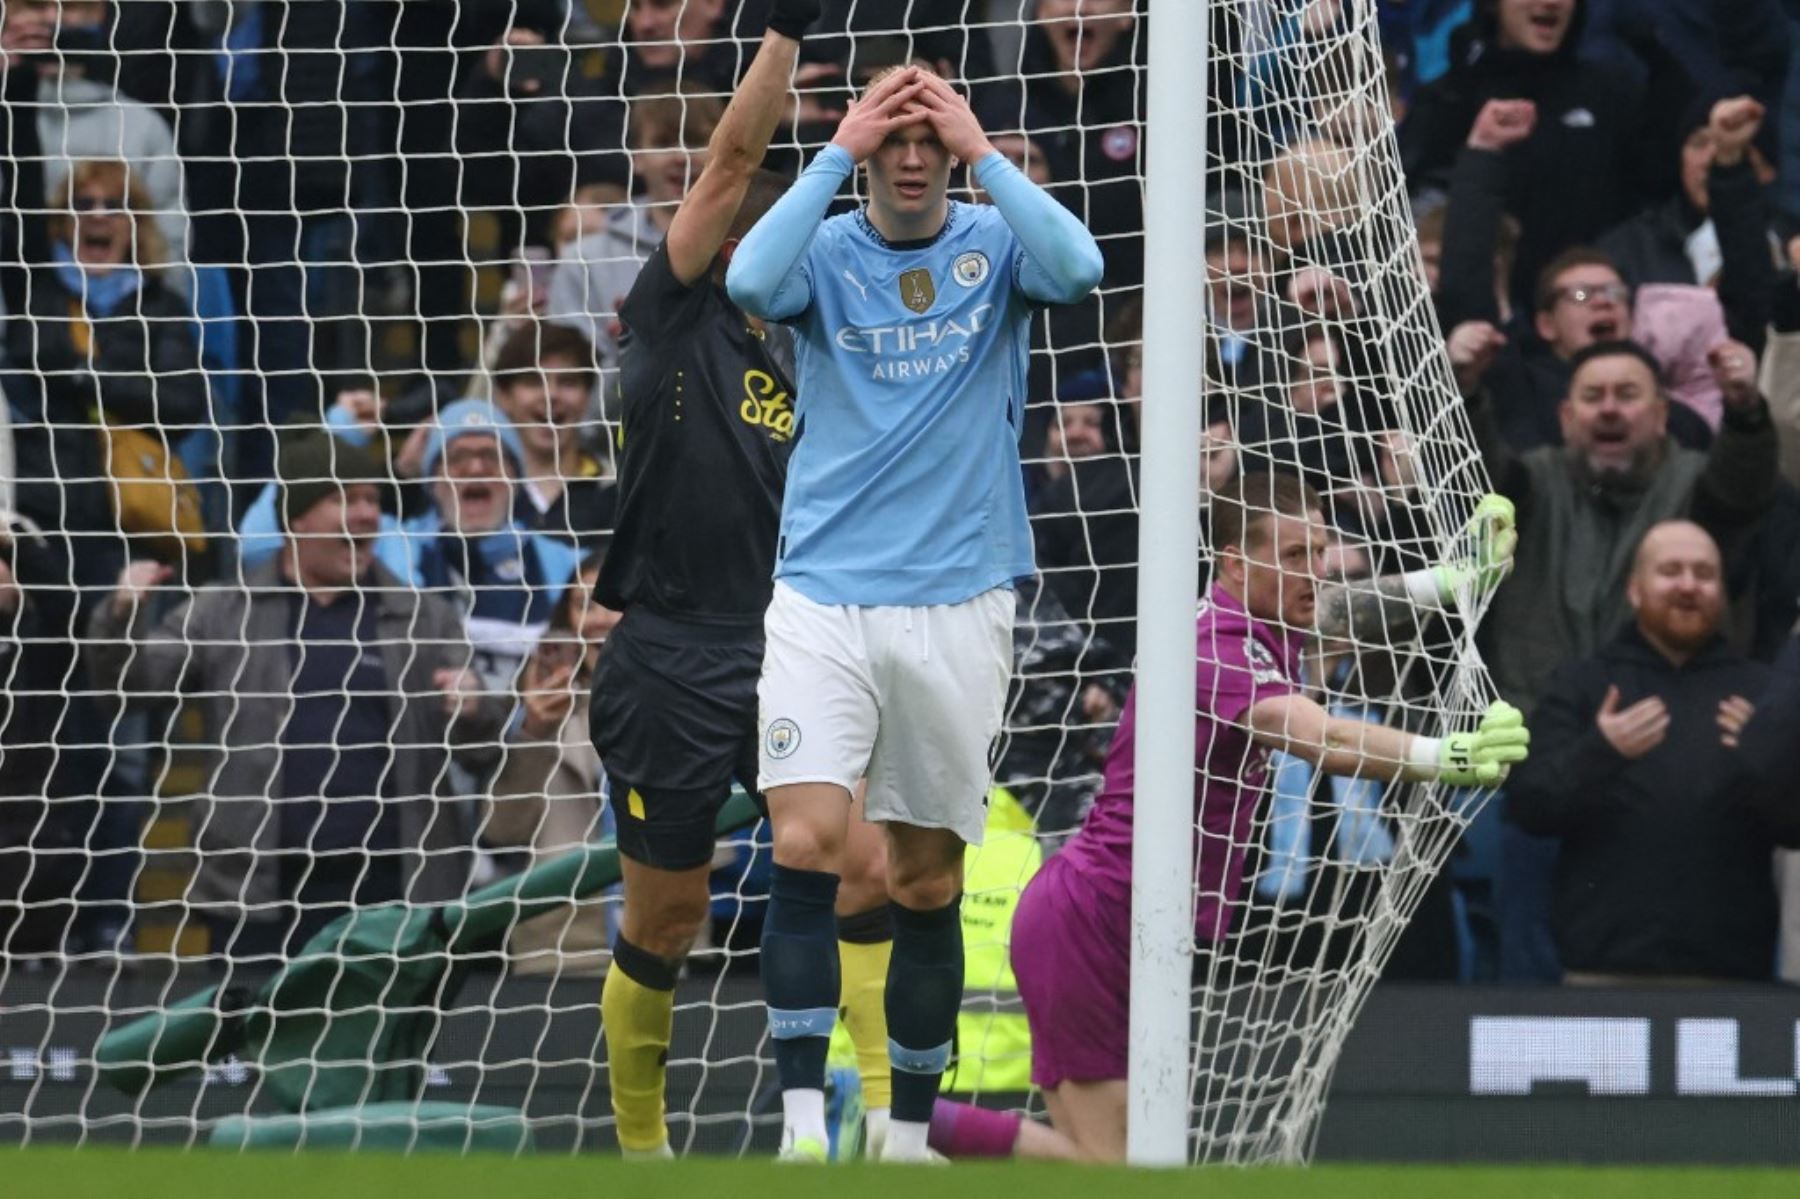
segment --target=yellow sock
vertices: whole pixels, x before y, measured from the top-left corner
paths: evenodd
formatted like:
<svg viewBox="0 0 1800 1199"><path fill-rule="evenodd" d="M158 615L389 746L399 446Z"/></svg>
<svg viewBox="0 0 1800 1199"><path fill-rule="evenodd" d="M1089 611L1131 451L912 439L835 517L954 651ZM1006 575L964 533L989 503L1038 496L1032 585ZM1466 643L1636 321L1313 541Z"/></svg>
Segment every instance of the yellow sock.
<svg viewBox="0 0 1800 1199"><path fill-rule="evenodd" d="M628 1153L655 1150L667 1142L665 1102L667 1053L672 1033L674 990L645 985L621 967L620 946L627 950L626 958L641 955L661 971L673 975L668 965L620 941L603 985L601 1007L612 1100L620 1148ZM634 963L637 973L655 973Z"/></svg>
<svg viewBox="0 0 1800 1199"><path fill-rule="evenodd" d="M885 988L892 942L856 943L840 940L838 946L840 957L842 1018L855 1047L865 1108L888 1108L891 1104L891 1082L885 1002Z"/></svg>

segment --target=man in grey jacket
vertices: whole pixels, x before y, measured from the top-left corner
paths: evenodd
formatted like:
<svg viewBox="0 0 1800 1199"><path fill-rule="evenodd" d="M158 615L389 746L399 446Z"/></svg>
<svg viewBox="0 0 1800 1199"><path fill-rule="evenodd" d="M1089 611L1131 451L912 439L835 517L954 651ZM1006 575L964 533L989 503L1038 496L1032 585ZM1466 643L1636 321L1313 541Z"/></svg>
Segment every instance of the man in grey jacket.
<svg viewBox="0 0 1800 1199"><path fill-rule="evenodd" d="M1564 445L1516 453L1499 434L1495 406L1479 385L1482 359L1497 350L1490 328L1469 323L1451 333L1450 356L1465 387L1473 432L1497 491L1517 504L1520 544L1515 571L1499 590L1482 630L1484 650L1503 698L1529 712L1551 674L1567 661L1591 655L1612 638L1631 616L1625 586L1636 546L1651 526L1670 519L1693 519L1728 552L1771 509L1777 481L1777 446L1766 403L1756 388L1756 356L1739 342L1723 342L1710 357L1725 402L1723 424L1708 453L1680 448L1667 435L1668 407L1655 360L1639 345L1626 341L1599 342L1574 354L1569 391L1560 408Z"/></svg>
<svg viewBox="0 0 1800 1199"><path fill-rule="evenodd" d="M201 706L213 755L193 820L198 867L186 901L212 933L212 950L238 957L290 953L348 907L396 900L435 902L460 896L466 882L472 829L461 804L438 796L450 756L478 769L492 762L506 708L503 701L478 690L460 617L446 602L411 589L376 562L372 550L379 523L382 467L362 450L318 433L283 446L280 465L286 544L275 558L235 582L202 589L152 625L144 601L171 573L155 561L127 565L110 600L96 605L85 650L96 689L136 704L170 703L186 694Z"/></svg>

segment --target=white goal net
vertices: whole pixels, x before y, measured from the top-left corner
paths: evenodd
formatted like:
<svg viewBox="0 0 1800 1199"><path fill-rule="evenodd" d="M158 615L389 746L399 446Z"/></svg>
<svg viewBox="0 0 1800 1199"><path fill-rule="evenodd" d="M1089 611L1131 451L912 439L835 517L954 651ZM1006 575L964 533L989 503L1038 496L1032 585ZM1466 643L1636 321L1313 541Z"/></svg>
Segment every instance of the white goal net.
<svg viewBox="0 0 1800 1199"><path fill-rule="evenodd" d="M597 1001L618 914L616 859L587 731L585 686L609 621L586 600L613 523L619 302L661 235L764 28L758 0L499 0L485 4L10 0L1 130L0 283L7 418L0 443L0 1142L379 1145L608 1150L614 1143ZM1311 642L1303 682L1330 710L1437 736L1468 727L1492 693L1471 641L1483 600L1465 588L1442 613L1391 621L1370 580L1452 558L1487 483L1442 352L1400 172L1373 0L1213 0L1207 119L1145 128L1145 0L827 0L767 165L791 176L829 136L848 96L878 69L919 57L968 90L993 142L1090 225L1108 265L1094 298L1036 316L1023 452L1040 573L1019 585L1014 691L997 761L989 847L970 859L969 979L951 1087L964 1098L1037 1111L1005 948L1011 903L1093 803L1134 663L1145 162L1207 147L1205 306L1191 321L1208 350L1203 478L1215 490L1249 469L1298 473L1321 494L1354 617L1341 637ZM1195 957L1191 1129L1196 1160L1248 1163L1310 1157L1339 1049L1383 969L1454 978L1458 930L1441 869L1484 795L1326 778L1278 755L1269 792L1225 849L1244 858L1242 887L1196 897L1229 913ZM742 802L722 819L709 937L681 982L668 1069L676 1151L762 1152L780 1128L754 952L770 871L766 836ZM381 566L317 595L282 571L286 529L316 513L326 478L379 482L313 531L322 555L353 521ZM501 423L507 481L445 431Z"/></svg>

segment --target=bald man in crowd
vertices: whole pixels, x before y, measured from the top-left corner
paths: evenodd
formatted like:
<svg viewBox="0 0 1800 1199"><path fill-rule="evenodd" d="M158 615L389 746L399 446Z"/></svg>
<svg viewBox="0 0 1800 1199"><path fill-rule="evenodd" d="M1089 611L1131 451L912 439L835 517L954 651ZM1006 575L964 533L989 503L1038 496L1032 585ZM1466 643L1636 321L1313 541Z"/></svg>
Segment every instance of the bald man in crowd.
<svg viewBox="0 0 1800 1199"><path fill-rule="evenodd" d="M1770 679L1769 669L1730 651L1719 629L1725 606L1720 551L1711 536L1694 522L1675 520L1655 524L1639 542L1626 589L1635 620L1595 655L1565 665L1546 686L1531 722L1533 756L1512 774L1506 816L1529 832L1558 838L1552 922L1566 982L1588 984L1768 979L1773 972L1778 916L1770 853L1778 846L1800 846L1800 797L1749 785L1739 739Z"/></svg>

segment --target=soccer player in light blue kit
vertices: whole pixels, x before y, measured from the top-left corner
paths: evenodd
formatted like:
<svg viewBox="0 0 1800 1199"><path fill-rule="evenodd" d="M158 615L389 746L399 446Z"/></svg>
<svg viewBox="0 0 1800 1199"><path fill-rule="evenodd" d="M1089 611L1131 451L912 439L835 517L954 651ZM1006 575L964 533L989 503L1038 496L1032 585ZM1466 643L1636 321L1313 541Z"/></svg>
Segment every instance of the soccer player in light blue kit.
<svg viewBox="0 0 1800 1199"><path fill-rule="evenodd" d="M853 786L867 777L867 818L885 825L894 934L886 997L894 1098L883 1160L924 1160L932 1105L949 1056L964 978L959 908L964 845L982 840L991 744L1000 730L1011 668L1012 581L1034 570L1018 447L1025 398L1030 316L1037 306L1078 301L1099 283L1103 259L1089 231L992 148L965 100L937 75L915 65L879 77L845 116L832 142L738 246L726 278L731 298L749 314L790 324L796 333L797 438L789 468L759 700L760 786L770 805L775 864L761 966L785 1110L784 1156L824 1158L823 1073L840 991L832 911ZM825 221L828 206L858 164L866 164L867 207ZM947 199L955 161L967 162L995 205L975 206Z"/></svg>

